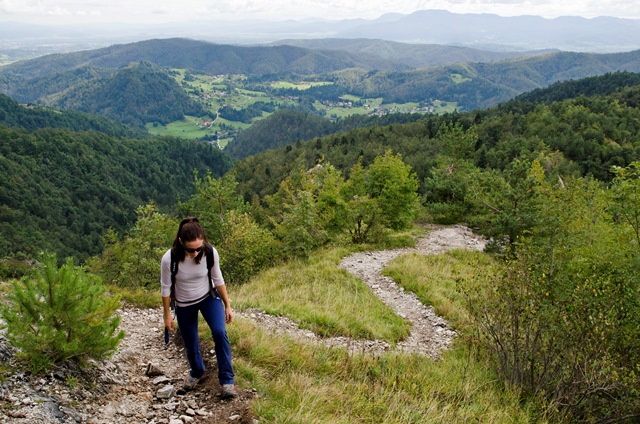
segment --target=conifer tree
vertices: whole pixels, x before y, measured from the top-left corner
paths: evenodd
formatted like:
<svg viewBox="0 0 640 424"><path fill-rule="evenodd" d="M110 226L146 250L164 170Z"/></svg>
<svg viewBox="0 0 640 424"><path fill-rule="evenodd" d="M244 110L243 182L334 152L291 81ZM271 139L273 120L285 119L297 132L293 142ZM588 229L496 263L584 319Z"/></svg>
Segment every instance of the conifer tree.
<svg viewBox="0 0 640 424"><path fill-rule="evenodd" d="M120 305L119 299L107 295L106 288L99 278L74 265L71 258L58 269L56 254L44 254L42 262L36 274L13 282L13 289L1 311L7 328L7 337L14 346L20 349L20 356L27 361L33 372L46 372L54 365L70 360L103 359L113 353L124 335L124 331L116 332L121 319L113 314Z"/></svg>

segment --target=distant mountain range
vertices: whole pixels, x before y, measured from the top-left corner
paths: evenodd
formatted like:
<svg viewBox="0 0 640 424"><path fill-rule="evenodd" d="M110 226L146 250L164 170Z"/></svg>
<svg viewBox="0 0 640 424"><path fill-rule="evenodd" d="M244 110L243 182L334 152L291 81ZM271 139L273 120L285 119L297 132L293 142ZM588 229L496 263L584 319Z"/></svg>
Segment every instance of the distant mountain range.
<svg viewBox="0 0 640 424"><path fill-rule="evenodd" d="M533 16L502 17L490 14L456 14L441 10L425 10L406 15L384 17L372 22L337 32L335 36L342 38L378 38L393 41L458 45L483 49L510 50L520 50L557 49L567 51L611 52L632 50L640 48L640 20L634 20L604 17L589 19L578 17L562 17L551 19Z"/></svg>
<svg viewBox="0 0 640 424"><path fill-rule="evenodd" d="M453 46L438 44L414 44L368 38L328 38L324 39L291 39L276 41L271 45L286 45L315 50L336 51L342 51L367 57L377 57L382 65L385 61L393 65L391 69L416 68L447 65L456 63L475 62L488 62L518 57L529 56L539 54L546 51L536 51L500 52L488 50L483 50L460 46Z"/></svg>
<svg viewBox="0 0 640 424"><path fill-rule="evenodd" d="M580 52L622 52L640 49L640 20L603 17L589 19L573 16L548 19L536 16L503 17L491 14L456 14L441 10L423 10L408 14L386 14L374 20L357 19L337 20L312 19L277 21L198 21L157 25L110 24L51 26L12 22L0 22L0 56L20 53L24 57L29 49L34 56L48 52L69 52L155 38L193 38L222 44L251 45L271 43L279 40L340 38L345 39L374 39L415 44L435 44L466 47L497 52L541 50L551 49Z"/></svg>

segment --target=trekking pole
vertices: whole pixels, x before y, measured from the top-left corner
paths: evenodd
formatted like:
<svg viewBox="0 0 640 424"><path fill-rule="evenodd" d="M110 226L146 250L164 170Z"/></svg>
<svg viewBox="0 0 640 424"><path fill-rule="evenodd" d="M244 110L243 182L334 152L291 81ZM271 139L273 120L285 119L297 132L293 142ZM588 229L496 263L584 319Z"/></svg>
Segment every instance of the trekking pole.
<svg viewBox="0 0 640 424"><path fill-rule="evenodd" d="M166 326L165 325L164 332L164 337L165 345L168 345L170 342L170 335L169 328ZM175 300L173 299L171 299L170 306L170 310L173 311L174 311L174 315L172 318L176 317L175 316Z"/></svg>

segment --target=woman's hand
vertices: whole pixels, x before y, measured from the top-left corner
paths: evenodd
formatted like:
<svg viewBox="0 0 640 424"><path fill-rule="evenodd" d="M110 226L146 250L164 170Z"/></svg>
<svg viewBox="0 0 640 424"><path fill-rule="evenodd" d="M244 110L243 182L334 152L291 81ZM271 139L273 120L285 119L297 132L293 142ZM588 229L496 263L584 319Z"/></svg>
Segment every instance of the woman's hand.
<svg viewBox="0 0 640 424"><path fill-rule="evenodd" d="M225 307L225 319L227 324L232 322L233 318L233 312L231 307L230 306L226 306L228 307Z"/></svg>
<svg viewBox="0 0 640 424"><path fill-rule="evenodd" d="M170 331L174 331L174 321L173 317L169 314L165 314L164 317L164 323L165 327L169 329Z"/></svg>

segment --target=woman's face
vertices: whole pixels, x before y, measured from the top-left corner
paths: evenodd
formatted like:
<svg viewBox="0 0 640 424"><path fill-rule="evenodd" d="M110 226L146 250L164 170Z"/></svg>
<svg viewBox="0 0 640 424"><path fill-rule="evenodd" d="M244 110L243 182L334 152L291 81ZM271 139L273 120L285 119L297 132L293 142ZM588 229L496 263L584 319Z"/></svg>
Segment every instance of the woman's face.
<svg viewBox="0 0 640 424"><path fill-rule="evenodd" d="M201 252L204 247L204 240L201 238L192 241L184 242L183 241L183 245L185 250L185 256L193 258Z"/></svg>

